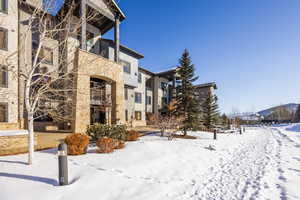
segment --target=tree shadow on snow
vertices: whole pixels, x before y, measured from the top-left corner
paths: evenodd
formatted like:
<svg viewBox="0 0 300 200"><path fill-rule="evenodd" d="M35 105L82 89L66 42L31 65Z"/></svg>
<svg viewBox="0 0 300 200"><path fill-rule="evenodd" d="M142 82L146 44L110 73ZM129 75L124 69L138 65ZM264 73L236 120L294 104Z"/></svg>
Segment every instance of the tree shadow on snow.
<svg viewBox="0 0 300 200"><path fill-rule="evenodd" d="M27 165L27 163L22 161L12 161L4 160L0 160L0 163L5 163L18 164Z"/></svg>
<svg viewBox="0 0 300 200"><path fill-rule="evenodd" d="M0 172L0 177L16 178L19 179L27 180L36 182L40 182L48 184L55 186L59 185L58 184L57 180L49 178L34 176L18 174L4 173Z"/></svg>

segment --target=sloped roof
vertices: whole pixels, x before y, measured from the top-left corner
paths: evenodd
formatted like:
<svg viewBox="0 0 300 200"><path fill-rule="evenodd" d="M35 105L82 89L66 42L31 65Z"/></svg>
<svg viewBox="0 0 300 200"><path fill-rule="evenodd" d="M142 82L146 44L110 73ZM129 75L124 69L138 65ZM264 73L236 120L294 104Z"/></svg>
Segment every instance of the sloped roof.
<svg viewBox="0 0 300 200"><path fill-rule="evenodd" d="M198 88L213 87L215 89L217 89L217 86L215 82L210 82L208 83L198 84L194 86Z"/></svg>

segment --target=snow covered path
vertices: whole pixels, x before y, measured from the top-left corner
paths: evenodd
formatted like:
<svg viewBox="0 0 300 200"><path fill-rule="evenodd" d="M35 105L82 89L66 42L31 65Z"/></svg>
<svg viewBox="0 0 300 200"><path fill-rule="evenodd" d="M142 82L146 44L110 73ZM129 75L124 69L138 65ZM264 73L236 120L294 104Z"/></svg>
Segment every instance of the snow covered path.
<svg viewBox="0 0 300 200"><path fill-rule="evenodd" d="M69 162L71 185L64 187L57 187L57 158L53 150L36 153L37 163L32 167L24 165L20 161L25 160L26 155L0 157L0 200L30 200L41 199L45 200L88 199L115 200L120 199L141 200L159 200L164 199L168 200L231 199L269 199L273 200L300 199L299 187L300 183L300 125L287 125L278 127L258 128L248 128L246 133L242 135L234 134L220 134L217 141L213 141L211 134L202 132L193 134L200 137L196 140L187 140L177 139L172 141L156 136L147 136L136 142L129 143L126 148L107 155L95 154L92 149L87 155L73 157L69 157ZM216 146L216 151L207 150L209 144ZM17 187L19 192L14 192Z"/></svg>

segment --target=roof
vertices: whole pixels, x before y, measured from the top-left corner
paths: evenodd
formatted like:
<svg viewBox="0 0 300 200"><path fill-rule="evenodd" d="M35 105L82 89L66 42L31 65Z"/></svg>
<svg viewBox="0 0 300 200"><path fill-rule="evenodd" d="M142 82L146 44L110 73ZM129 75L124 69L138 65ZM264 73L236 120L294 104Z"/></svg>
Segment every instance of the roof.
<svg viewBox="0 0 300 200"><path fill-rule="evenodd" d="M124 52L127 52L137 58L140 59L144 58L144 55L143 55L132 49L127 47L126 46L121 44L120 46L120 50ZM104 41L108 42L110 46L114 48L115 43L114 42L113 40L109 39L102 38L101 40Z"/></svg>
<svg viewBox="0 0 300 200"><path fill-rule="evenodd" d="M156 74L142 67L139 67L139 71L140 70L146 73L151 75L155 75Z"/></svg>
<svg viewBox="0 0 300 200"><path fill-rule="evenodd" d="M198 84L194 86L198 88L213 87L215 89L217 89L217 86L215 82L210 82L208 83Z"/></svg>
<svg viewBox="0 0 300 200"><path fill-rule="evenodd" d="M120 15L120 17L121 21L125 19L127 17L125 15L115 1L116 0L112 0L113 5L119 13Z"/></svg>

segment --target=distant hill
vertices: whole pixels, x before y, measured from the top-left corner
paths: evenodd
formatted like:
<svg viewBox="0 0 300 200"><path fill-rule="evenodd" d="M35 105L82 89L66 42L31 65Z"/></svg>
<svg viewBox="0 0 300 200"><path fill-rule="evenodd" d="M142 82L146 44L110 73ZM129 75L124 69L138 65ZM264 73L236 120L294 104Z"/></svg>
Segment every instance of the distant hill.
<svg viewBox="0 0 300 200"><path fill-rule="evenodd" d="M294 112L296 111L299 104L291 103L290 104L286 104L278 106L272 107L268 109L263 110L258 112L258 114L265 117L270 115L271 114L277 109L282 107L286 109L290 112Z"/></svg>

